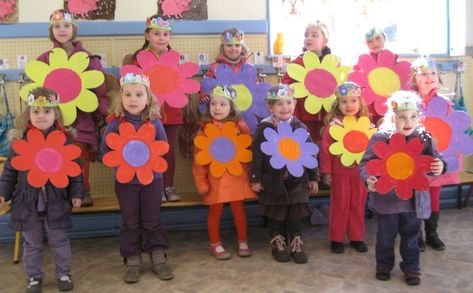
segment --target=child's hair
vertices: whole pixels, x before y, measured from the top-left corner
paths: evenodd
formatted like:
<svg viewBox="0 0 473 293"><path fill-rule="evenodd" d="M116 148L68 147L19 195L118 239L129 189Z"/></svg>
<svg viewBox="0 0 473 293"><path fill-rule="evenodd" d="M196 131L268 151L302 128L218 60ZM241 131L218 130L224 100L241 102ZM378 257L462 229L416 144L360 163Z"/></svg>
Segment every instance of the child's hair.
<svg viewBox="0 0 473 293"><path fill-rule="evenodd" d="M230 112L226 120L231 121L237 121L240 119L241 115L239 110L234 102L237 92L233 87L229 86L218 85L213 88L212 92L209 97L209 100L201 117L201 123L204 124L209 123L213 119L210 113L210 105L213 97L218 96L222 96L226 97L229 102L230 106ZM222 93L224 94L217 94Z"/></svg>
<svg viewBox="0 0 473 293"><path fill-rule="evenodd" d="M327 114L324 119L324 123L328 125L334 118L341 118L344 116L339 108L340 102L340 97L350 96L354 96L358 97L359 105L359 112L355 115L357 119L363 116L368 116L366 117L371 118L368 108L364 100L361 95L361 87L357 84L353 82L346 82L338 87L336 94L336 98L333 104L331 110Z"/></svg>
<svg viewBox="0 0 473 293"><path fill-rule="evenodd" d="M65 14L71 17L71 23L73 26L73 35L70 41L71 41L75 40L78 34L78 30L76 25L74 22L73 14L69 11L65 9L59 9L54 11L53 12L50 16L49 36L49 39L53 42L57 43L59 42L55 39L52 28L53 27L52 20L54 16L63 14L62 15L64 16Z"/></svg>
<svg viewBox="0 0 473 293"><path fill-rule="evenodd" d="M327 25L319 20L315 20L317 21L312 22L307 25L305 30L306 30L310 27L314 27L320 29L320 30L326 39L329 39L329 30Z"/></svg>
<svg viewBox="0 0 473 293"><path fill-rule="evenodd" d="M243 32L241 31L237 28L228 28L222 32L221 37L222 40L224 36L229 34L233 36L241 35L243 39ZM241 44L241 48L242 48L240 56L243 57L247 57L248 55L248 48L242 40ZM224 45L223 40L220 45L219 50L219 56L223 55L224 53Z"/></svg>
<svg viewBox="0 0 473 293"><path fill-rule="evenodd" d="M423 71L426 70L431 70L434 72L438 73L437 67L435 61L431 58L426 56L422 56L414 60L411 64L411 70L412 68L410 84L411 85L411 89L418 92L418 88L416 82L416 77L418 73ZM438 74L439 84L440 85L442 85L442 81L439 75Z"/></svg>
<svg viewBox="0 0 473 293"><path fill-rule="evenodd" d="M388 110L385 115L383 122L380 126L379 129L383 131L395 131L395 127L393 119L396 112L400 111L409 110L416 110L421 116L421 104L422 100L416 92L400 90L393 93L387 101Z"/></svg>
<svg viewBox="0 0 473 293"><path fill-rule="evenodd" d="M137 54L141 51L147 49L149 46L149 41L148 41L145 36L145 41L141 48L137 50L133 53L133 59L136 60ZM171 20L172 18L165 16L159 16L156 14L153 15L147 18L147 23L149 19L154 19L159 17L163 20ZM153 29L154 28L147 27L144 32L145 33L147 33ZM167 49L168 47L168 50L171 50L171 47L168 43ZM172 34L171 30L170 33Z"/></svg>

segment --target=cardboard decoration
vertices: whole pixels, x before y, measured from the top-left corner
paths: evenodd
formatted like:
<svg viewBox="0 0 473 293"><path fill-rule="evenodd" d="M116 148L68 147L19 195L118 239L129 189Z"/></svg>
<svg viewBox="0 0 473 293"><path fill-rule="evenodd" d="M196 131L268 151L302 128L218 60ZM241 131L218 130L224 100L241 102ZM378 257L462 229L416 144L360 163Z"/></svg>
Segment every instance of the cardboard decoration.
<svg viewBox="0 0 473 293"><path fill-rule="evenodd" d="M241 134L234 122L228 121L223 124L221 128L212 123L206 124L204 128L204 135L197 136L194 140L195 147L199 149L195 157L196 163L203 166L209 165L210 174L215 177L221 177L227 170L231 175L240 176L243 171L241 164L251 162L252 158L252 152L246 148L251 146L252 139L250 135L246 134Z"/></svg>
<svg viewBox="0 0 473 293"><path fill-rule="evenodd" d="M18 21L18 5L17 0L0 0L0 23L17 23Z"/></svg>
<svg viewBox="0 0 473 293"><path fill-rule="evenodd" d="M343 125L334 125L330 127L329 132L334 141L334 143L330 145L329 150L332 155L341 155L340 159L342 164L347 167L360 162L368 144L370 138L377 130L377 128L371 128L371 123L368 117L361 117L357 120L354 116L345 116L343 120Z"/></svg>
<svg viewBox="0 0 473 293"><path fill-rule="evenodd" d="M189 79L198 72L199 68L196 63L190 62L179 64L179 60L180 56L178 52L172 51L164 52L158 58L152 51L145 50L138 53L137 60L139 67L132 65L126 65L122 67L120 71L123 77L123 72L131 72L145 75L149 77L151 90L162 106L165 103L174 108L183 108L188 102L188 98L185 94L190 94L197 93L200 89L200 85L196 80Z"/></svg>
<svg viewBox="0 0 473 293"><path fill-rule="evenodd" d="M323 107L327 112L330 111L332 105L335 100L335 93L339 85L346 81L348 74L351 70L351 67L341 65L338 57L331 54L326 55L321 63L319 58L314 52L306 51L303 56L303 65L292 63L287 65L287 72L290 77L297 81L292 84L295 90L295 98L305 98L304 107L307 112L311 114L317 114Z"/></svg>
<svg viewBox="0 0 473 293"><path fill-rule="evenodd" d="M64 9L68 10L77 18L96 20L100 19L113 20L115 12L116 6L116 0L64 0Z"/></svg>
<svg viewBox="0 0 473 293"><path fill-rule="evenodd" d="M393 92L400 90L409 90L409 86L411 71L411 64L407 61L397 62L398 57L388 50L381 51L376 59L370 55L364 54L359 57L357 65L354 66L355 70L349 74L348 80L356 83L361 86L362 90L361 95L365 100L367 105L373 104L375 110L378 115L383 116L387 111L386 100L390 97Z"/></svg>
<svg viewBox="0 0 473 293"><path fill-rule="evenodd" d="M438 151L443 155L444 159L447 164L449 172L458 171L460 165L459 160L459 155L469 155L473 154L473 139L464 132L470 127L471 119L467 112L459 111L451 111L449 114L449 101L439 96L432 98L427 105L424 114L423 124L428 132L432 134L433 140Z"/></svg>
<svg viewBox="0 0 473 293"><path fill-rule="evenodd" d="M312 169L318 166L316 156L320 149L313 143L307 141L309 134L306 128L298 128L293 131L290 125L286 121L278 124L276 131L269 127L264 129L263 133L266 140L260 146L263 153L271 157L270 162L271 166L276 169L281 169L285 167L292 176L297 177L301 177L304 173L304 167Z"/></svg>
<svg viewBox="0 0 473 293"><path fill-rule="evenodd" d="M87 53L83 52L78 52L68 57L64 49L60 48L54 48L49 55L49 65L43 62L34 60L27 63L25 69L25 73L33 82L26 85L20 90L20 95L23 100L27 101L28 96L32 90L38 87L45 87L51 89L59 94L60 98L60 102L59 107L62 113L65 127L71 125L76 119L78 109L84 112L94 112L98 106L98 99L95 93L89 89L100 87L105 81L104 75L101 71L95 70L87 70L89 63L89 58Z"/></svg>
<svg viewBox="0 0 473 293"><path fill-rule="evenodd" d="M40 130L33 128L27 132L26 139L13 141L12 147L17 155L11 159L11 164L17 171L28 171L27 178L28 183L34 187L39 188L45 185L48 180L57 188L66 188L69 184L69 180L68 176L73 177L81 174L81 169L78 163L72 161L79 157L81 153L81 149L77 146L73 144L65 145L66 139L64 132L57 130L51 131L46 138Z"/></svg>
<svg viewBox="0 0 473 293"><path fill-rule="evenodd" d="M413 196L413 191L426 191L429 187L429 180L425 174L430 172L431 164L434 160L433 156L422 155L423 145L420 139L416 137L407 142L404 136L398 132L391 136L389 143L380 140L373 145L373 151L379 159L370 160L366 165L366 171L371 175L379 177L375 185L378 193L383 194L388 193L395 188L396 194L400 199L407 200Z"/></svg>
<svg viewBox="0 0 473 293"><path fill-rule="evenodd" d="M165 141L155 140L156 132L154 125L150 122L145 123L136 131L133 125L128 122L120 122L118 133L112 132L105 137L105 141L111 150L103 156L103 163L109 167L117 168L116 177L117 181L121 183L128 183L136 176L139 182L144 185L150 184L153 180L154 176L153 172L157 172L161 173L167 170L168 163L161 157L169 151L169 144Z"/></svg>
<svg viewBox="0 0 473 293"><path fill-rule="evenodd" d="M256 130L258 123L258 118L264 118L270 115L266 107L265 102L268 90L271 88L271 84L267 82L257 83L257 72L255 67L249 64L245 64L235 73L232 68L224 64L217 64L215 71L215 78L205 77L202 81L202 88L208 96L216 85L231 85L237 92L237 98L234 100L235 104L240 111L252 134Z"/></svg>

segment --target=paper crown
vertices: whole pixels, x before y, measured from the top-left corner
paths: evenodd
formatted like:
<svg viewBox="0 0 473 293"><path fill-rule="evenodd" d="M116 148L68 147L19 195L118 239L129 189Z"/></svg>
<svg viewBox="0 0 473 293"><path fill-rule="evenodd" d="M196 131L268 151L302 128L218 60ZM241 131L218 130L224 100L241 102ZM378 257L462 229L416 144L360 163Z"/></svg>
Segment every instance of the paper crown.
<svg viewBox="0 0 473 293"><path fill-rule="evenodd" d="M243 44L244 40L244 33L241 31L237 29L235 33L233 33L229 31L224 32L222 36L221 37L221 43L224 44Z"/></svg>
<svg viewBox="0 0 473 293"><path fill-rule="evenodd" d="M63 12L59 10L55 10L52 14L50 18L50 26L54 25L56 23L69 23L75 26L75 21L71 13L67 12Z"/></svg>
<svg viewBox="0 0 473 293"><path fill-rule="evenodd" d="M147 18L146 23L146 28L155 29L162 29L172 31L174 20L171 18L170 18L166 20L159 16L155 16L157 17L153 17Z"/></svg>
<svg viewBox="0 0 473 293"><path fill-rule="evenodd" d="M377 36L381 36L385 39L386 38L386 34L385 33L381 28L377 27L374 27L365 33L365 40L367 41L376 37Z"/></svg>
<svg viewBox="0 0 473 293"><path fill-rule="evenodd" d="M315 21L309 24L308 26L314 26L320 29L324 35L328 40L329 37L329 33L328 26L324 23L319 20L315 20Z"/></svg>
<svg viewBox="0 0 473 293"><path fill-rule="evenodd" d="M130 71L120 78L120 84L123 88L124 85L131 84L142 84L148 87L150 86L150 82L148 77L146 75L131 73Z"/></svg>
<svg viewBox="0 0 473 293"><path fill-rule="evenodd" d="M337 97L356 96L361 96L361 87L357 84L353 82L346 82L339 86L337 91L336 94Z"/></svg>
<svg viewBox="0 0 473 293"><path fill-rule="evenodd" d="M28 97L27 104L28 106L41 107L55 107L59 106L60 100L60 99L59 95L49 94L51 95L39 95L35 96L35 95L31 93Z"/></svg>
<svg viewBox="0 0 473 293"><path fill-rule="evenodd" d="M412 62L411 67L413 70L413 74L415 75L429 71L437 72L437 69L435 61L429 57L425 56L416 59Z"/></svg>
<svg viewBox="0 0 473 293"><path fill-rule="evenodd" d="M285 85L277 85L272 87L271 87L268 92L267 97L268 100L274 100L283 99L294 98L295 91L292 87Z"/></svg>
<svg viewBox="0 0 473 293"><path fill-rule="evenodd" d="M236 99L237 92L236 91L233 87L229 86L219 85L213 88L211 93L211 97L216 97L216 96L220 97L224 97L232 101Z"/></svg>
<svg viewBox="0 0 473 293"><path fill-rule="evenodd" d="M392 94L392 95L388 100L388 105L390 105L392 111L394 112L406 110L414 110L419 111L421 106L421 98L415 93L411 91L397 91Z"/></svg>

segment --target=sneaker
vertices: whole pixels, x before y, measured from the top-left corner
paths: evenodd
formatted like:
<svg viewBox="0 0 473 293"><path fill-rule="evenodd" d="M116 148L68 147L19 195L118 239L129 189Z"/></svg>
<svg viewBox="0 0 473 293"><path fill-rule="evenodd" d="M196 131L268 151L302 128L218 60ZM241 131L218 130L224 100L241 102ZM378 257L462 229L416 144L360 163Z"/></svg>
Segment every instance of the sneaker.
<svg viewBox="0 0 473 293"><path fill-rule="evenodd" d="M226 260L231 258L231 254L225 250L221 243L214 243L216 244L211 244L210 250L210 254L214 257L219 260Z"/></svg>
<svg viewBox="0 0 473 293"><path fill-rule="evenodd" d="M251 251L249 247L247 242L245 241L240 241L242 242L238 242L238 255L241 257L246 257L251 256Z"/></svg>
<svg viewBox="0 0 473 293"><path fill-rule="evenodd" d="M164 193L167 199L167 201L172 202L176 202L181 200L181 198L177 193L176 188L173 186L169 186L164 189Z"/></svg>
<svg viewBox="0 0 473 293"><path fill-rule="evenodd" d="M270 242L272 245L272 254L276 261L281 262L286 262L290 261L291 256L290 255L287 251L285 240L285 238L280 234L275 235Z"/></svg>
<svg viewBox="0 0 473 293"><path fill-rule="evenodd" d="M368 248L364 241L350 241L350 246L351 246L358 252L359 252L363 253L368 251Z"/></svg>
<svg viewBox="0 0 473 293"><path fill-rule="evenodd" d="M151 269L153 273L155 273L159 279L167 281L173 279L174 277L170 268L167 264L166 262L158 264L154 265L153 265Z"/></svg>
<svg viewBox="0 0 473 293"><path fill-rule="evenodd" d="M416 286L420 284L420 277L421 273L416 271L411 271L413 272L406 272L405 275L405 281L408 285L412 286Z"/></svg>
<svg viewBox="0 0 473 293"><path fill-rule="evenodd" d="M38 278L37 278L32 277L28 278L28 283L26 288L26 292L29 293L41 293L42 291L42 279Z"/></svg>
<svg viewBox="0 0 473 293"><path fill-rule="evenodd" d="M331 252L336 253L344 253L344 246L343 242L341 242L331 241Z"/></svg>
<svg viewBox="0 0 473 293"><path fill-rule="evenodd" d="M382 281L388 281L390 278L390 272L388 271L377 271L376 274L376 279Z"/></svg>
<svg viewBox="0 0 473 293"><path fill-rule="evenodd" d="M67 275L61 276L58 280L58 287L59 291L69 291L73 289L73 283L70 275L68 273Z"/></svg>
<svg viewBox="0 0 473 293"><path fill-rule="evenodd" d="M303 242L299 234L292 239L291 244L291 256L292 256L295 263L300 264L307 263L308 259L306 254L304 253L303 248Z"/></svg>

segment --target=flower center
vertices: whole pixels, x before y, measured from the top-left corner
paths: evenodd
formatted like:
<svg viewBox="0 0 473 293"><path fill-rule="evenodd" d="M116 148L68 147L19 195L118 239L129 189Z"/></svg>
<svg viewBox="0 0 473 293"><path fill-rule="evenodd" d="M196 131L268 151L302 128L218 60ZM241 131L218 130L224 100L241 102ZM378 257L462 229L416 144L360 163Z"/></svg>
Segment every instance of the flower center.
<svg viewBox="0 0 473 293"><path fill-rule="evenodd" d="M451 142L452 130L449 124L446 122L434 117L426 117L423 123L428 131L432 134L433 139L438 151L442 152L447 149Z"/></svg>
<svg viewBox="0 0 473 293"><path fill-rule="evenodd" d="M349 152L354 153L360 153L365 151L368 144L368 138L366 134L360 131L355 130L351 130L353 131L349 131L344 137L343 140L343 144Z"/></svg>
<svg viewBox="0 0 473 293"><path fill-rule="evenodd" d="M321 98L326 98L332 95L337 87L337 82L335 78L331 73L326 70L322 69L314 69L306 74L304 81L304 85L309 92L314 95Z"/></svg>
<svg viewBox="0 0 473 293"><path fill-rule="evenodd" d="M69 102L73 100L79 96L82 90L82 82L80 77L75 71L65 68L60 68L52 71L48 73L44 81L44 87L52 90L60 94L60 103L63 104Z"/></svg>
<svg viewBox="0 0 473 293"><path fill-rule="evenodd" d="M401 84L399 76L395 72L388 68L383 67L377 68L371 71L368 76L368 82L375 94L381 96L388 97L394 92L400 89Z"/></svg>
<svg viewBox="0 0 473 293"><path fill-rule="evenodd" d="M140 140L131 140L123 147L122 154L126 162L133 167L137 168L142 166L146 164L149 160L150 156L150 152L149 147L145 143Z"/></svg>
<svg viewBox="0 0 473 293"><path fill-rule="evenodd" d="M299 145L294 139L288 138L281 138L278 143L278 148L281 155L281 156L287 160L291 160L291 161L299 159L301 152Z"/></svg>
<svg viewBox="0 0 473 293"><path fill-rule="evenodd" d="M398 152L389 156L386 161L386 167L388 175L393 178L397 180L404 180L410 177L414 172L414 167L415 163L412 157L406 153L402 152Z"/></svg>
<svg viewBox="0 0 473 293"><path fill-rule="evenodd" d="M63 158L60 152L59 152L54 149L49 147L44 147L46 148L41 149L36 153L35 158L35 162L40 170L46 173L54 173L59 171L63 165Z"/></svg>
<svg viewBox="0 0 473 293"><path fill-rule="evenodd" d="M253 99L251 92L244 84L236 84L231 86L235 89L237 93L237 97L234 102L238 109L242 112L246 111L252 105Z"/></svg>
<svg viewBox="0 0 473 293"><path fill-rule="evenodd" d="M218 161L222 163L226 163L232 161L236 153L236 148L233 142L229 139L221 136L222 137L218 137L213 140L210 146L210 152L213 158Z"/></svg>
<svg viewBox="0 0 473 293"><path fill-rule="evenodd" d="M180 81L180 77L178 72L174 69L168 66L162 65L155 65L149 70L144 73L149 76L151 81L151 89L153 93L160 94L166 94L174 91L179 85Z"/></svg>

